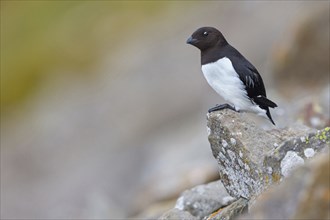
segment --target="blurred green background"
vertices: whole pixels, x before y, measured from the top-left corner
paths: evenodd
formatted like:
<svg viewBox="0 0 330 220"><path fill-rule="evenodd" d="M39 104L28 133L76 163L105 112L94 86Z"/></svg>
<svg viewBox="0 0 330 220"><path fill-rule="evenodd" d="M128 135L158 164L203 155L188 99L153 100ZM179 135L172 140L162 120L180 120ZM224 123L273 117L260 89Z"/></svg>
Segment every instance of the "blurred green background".
<svg viewBox="0 0 330 220"><path fill-rule="evenodd" d="M271 112L278 128L299 122L318 129L329 125L329 1L7 1L1 0L1 201L1 219L74 219L155 218L175 205L175 201L183 190L218 178L217 168L208 143L205 116L207 109L224 101L207 85L200 70L200 55L198 50L186 44L186 39L200 26L214 26L221 30L227 40L254 64L263 77L268 96L280 106ZM268 121L255 117L256 122L265 129L274 128Z"/></svg>
<svg viewBox="0 0 330 220"><path fill-rule="evenodd" d="M125 33L156 15L171 3L163 1L158 2L142 1L135 2L129 1L1 1L1 102L2 110L6 113L17 104L23 101L37 90L47 74L52 74L53 70L61 68L70 69L81 77L85 74L91 74L91 66L107 51L115 50L119 42L125 38Z"/></svg>

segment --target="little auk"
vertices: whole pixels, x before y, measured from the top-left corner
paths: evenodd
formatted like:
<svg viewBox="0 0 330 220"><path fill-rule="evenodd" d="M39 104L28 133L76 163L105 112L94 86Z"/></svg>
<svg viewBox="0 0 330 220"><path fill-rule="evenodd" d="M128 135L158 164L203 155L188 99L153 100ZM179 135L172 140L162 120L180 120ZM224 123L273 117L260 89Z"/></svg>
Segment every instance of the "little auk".
<svg viewBox="0 0 330 220"><path fill-rule="evenodd" d="M258 71L244 56L228 43L220 31L212 27L203 27L198 29L188 38L187 43L197 47L201 52L201 68L204 76L209 84L221 97L229 103L215 106L207 111L210 112L221 110L227 108L238 112L242 111L255 113L263 116L267 118L275 125L270 113L269 107L273 108L277 107L277 104L267 98L263 81Z"/></svg>

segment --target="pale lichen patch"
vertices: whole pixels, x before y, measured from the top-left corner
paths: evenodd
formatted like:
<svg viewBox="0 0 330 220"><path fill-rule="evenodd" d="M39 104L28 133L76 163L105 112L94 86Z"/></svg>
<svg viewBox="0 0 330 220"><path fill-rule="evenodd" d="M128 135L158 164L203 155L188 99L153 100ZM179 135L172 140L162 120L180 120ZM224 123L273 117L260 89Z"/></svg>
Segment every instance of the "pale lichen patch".
<svg viewBox="0 0 330 220"><path fill-rule="evenodd" d="M207 134L210 135L211 134L211 130L207 125Z"/></svg>
<svg viewBox="0 0 330 220"><path fill-rule="evenodd" d="M313 157L315 153L315 152L313 148L306 148L304 151L304 155L308 158Z"/></svg>
<svg viewBox="0 0 330 220"><path fill-rule="evenodd" d="M240 167L244 168L244 164L242 160L238 158L238 162Z"/></svg>
<svg viewBox="0 0 330 220"><path fill-rule="evenodd" d="M231 135L234 136L242 136L242 132L232 132Z"/></svg>
<svg viewBox="0 0 330 220"><path fill-rule="evenodd" d="M180 197L179 198L176 203L175 208L180 209L178 210L183 210L184 208L184 197L182 196Z"/></svg>
<svg viewBox="0 0 330 220"><path fill-rule="evenodd" d="M296 152L292 151L288 151L285 156L282 160L280 165L281 169L281 171L282 175L286 177L289 176L292 171L293 170L297 167L304 164L304 162L303 158L300 157Z"/></svg>
<svg viewBox="0 0 330 220"><path fill-rule="evenodd" d="M227 205L231 203L236 200L236 199L230 196L226 196L222 198L222 203L225 205Z"/></svg>
<svg viewBox="0 0 330 220"><path fill-rule="evenodd" d="M301 142L304 142L302 143L306 142L306 138L303 136L301 137L300 138Z"/></svg>
<svg viewBox="0 0 330 220"><path fill-rule="evenodd" d="M245 163L244 166L244 168L248 171L250 171L250 169L249 165Z"/></svg>
<svg viewBox="0 0 330 220"><path fill-rule="evenodd" d="M243 154L240 150L239 153L239 157L241 157L242 159L243 155Z"/></svg>
<svg viewBox="0 0 330 220"><path fill-rule="evenodd" d="M233 146L237 145L236 144L236 139L232 138L230 138L230 141Z"/></svg>
<svg viewBox="0 0 330 220"><path fill-rule="evenodd" d="M227 151L227 152L232 162L236 162L235 161L236 156L234 152L230 150Z"/></svg>
<svg viewBox="0 0 330 220"><path fill-rule="evenodd" d="M267 167L267 173L271 175L273 172L273 171L272 167Z"/></svg>
<svg viewBox="0 0 330 220"><path fill-rule="evenodd" d="M223 139L222 141L222 145L225 149L228 145L227 141Z"/></svg>

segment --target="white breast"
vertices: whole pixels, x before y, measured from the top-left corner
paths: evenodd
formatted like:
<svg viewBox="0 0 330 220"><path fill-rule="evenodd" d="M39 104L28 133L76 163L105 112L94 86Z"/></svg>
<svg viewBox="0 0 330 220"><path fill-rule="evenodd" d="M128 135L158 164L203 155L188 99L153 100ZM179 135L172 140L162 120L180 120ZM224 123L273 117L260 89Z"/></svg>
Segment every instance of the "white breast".
<svg viewBox="0 0 330 220"><path fill-rule="evenodd" d="M235 106L236 110L241 110L250 111L258 113L264 113L265 111L256 105L251 102L247 95L244 84L240 79L233 66L231 60L225 57L215 62L203 65L202 66L202 71L207 81L212 88L229 103Z"/></svg>

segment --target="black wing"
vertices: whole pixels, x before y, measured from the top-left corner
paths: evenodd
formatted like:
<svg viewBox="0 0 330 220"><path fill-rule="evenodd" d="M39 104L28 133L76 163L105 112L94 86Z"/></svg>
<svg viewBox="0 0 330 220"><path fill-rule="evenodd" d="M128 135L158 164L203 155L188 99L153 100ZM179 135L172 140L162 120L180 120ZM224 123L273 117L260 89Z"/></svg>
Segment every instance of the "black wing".
<svg viewBox="0 0 330 220"><path fill-rule="evenodd" d="M272 108L277 107L276 103L272 102L271 100L267 99L266 93L263 81L259 73L255 67L246 59L235 49L233 48L232 52L229 58L231 59L233 66L235 70L238 74L240 79L243 83L244 84L249 98L261 107L265 109L267 108L265 107L270 107Z"/></svg>
<svg viewBox="0 0 330 220"><path fill-rule="evenodd" d="M232 62L235 70L238 73L239 77L243 82L247 91L247 93L251 101L257 104L258 106L266 111L266 114L272 123L275 125L275 122L274 122L270 113L269 107L273 108L277 107L277 104L266 98L266 93L262 78L261 77L256 68L248 61L242 56L243 57L238 60L240 61L234 59Z"/></svg>

